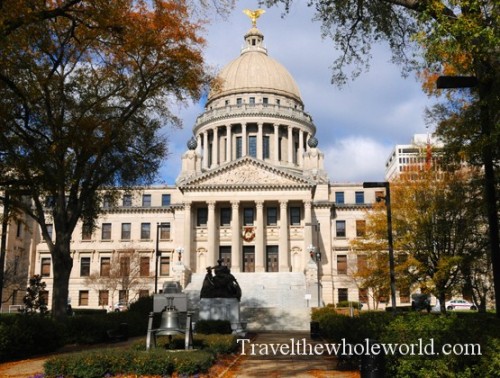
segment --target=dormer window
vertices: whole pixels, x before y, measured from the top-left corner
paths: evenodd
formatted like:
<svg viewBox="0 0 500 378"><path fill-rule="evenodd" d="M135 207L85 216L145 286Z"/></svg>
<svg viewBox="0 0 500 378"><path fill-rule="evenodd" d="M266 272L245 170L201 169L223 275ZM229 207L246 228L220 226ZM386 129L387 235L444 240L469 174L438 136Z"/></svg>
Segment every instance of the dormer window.
<svg viewBox="0 0 500 378"><path fill-rule="evenodd" d="M254 39L252 39L252 46L255 46L256 44L256 40Z"/></svg>

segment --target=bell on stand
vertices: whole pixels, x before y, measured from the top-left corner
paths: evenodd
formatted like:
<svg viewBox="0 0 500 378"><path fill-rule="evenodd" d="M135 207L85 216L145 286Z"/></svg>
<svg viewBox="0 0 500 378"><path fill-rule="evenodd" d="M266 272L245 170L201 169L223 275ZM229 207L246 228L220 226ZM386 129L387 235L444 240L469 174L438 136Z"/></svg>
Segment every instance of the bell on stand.
<svg viewBox="0 0 500 378"><path fill-rule="evenodd" d="M158 336L169 336L169 343L171 343L173 335L181 334L185 333L181 329L179 322L179 313L173 304L173 298L169 297L167 300L167 305L164 309L162 313L161 321L160 326L155 333L155 337Z"/></svg>

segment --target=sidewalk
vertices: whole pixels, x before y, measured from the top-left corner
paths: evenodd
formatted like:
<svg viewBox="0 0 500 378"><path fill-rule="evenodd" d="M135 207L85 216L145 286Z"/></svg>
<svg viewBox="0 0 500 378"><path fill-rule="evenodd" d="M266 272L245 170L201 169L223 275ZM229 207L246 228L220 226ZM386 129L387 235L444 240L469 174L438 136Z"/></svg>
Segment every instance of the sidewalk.
<svg viewBox="0 0 500 378"><path fill-rule="evenodd" d="M315 354L321 351L321 346L314 350L314 345L324 343L320 340L312 340L308 332L295 332L291 333L283 332L259 333L253 341L239 341L242 356L229 371L220 378L233 378L270 377L274 378L283 377L294 377L305 378L309 377L324 378L330 377L347 378L359 378L360 374L356 371L342 371L336 370L336 357L328 354Z"/></svg>

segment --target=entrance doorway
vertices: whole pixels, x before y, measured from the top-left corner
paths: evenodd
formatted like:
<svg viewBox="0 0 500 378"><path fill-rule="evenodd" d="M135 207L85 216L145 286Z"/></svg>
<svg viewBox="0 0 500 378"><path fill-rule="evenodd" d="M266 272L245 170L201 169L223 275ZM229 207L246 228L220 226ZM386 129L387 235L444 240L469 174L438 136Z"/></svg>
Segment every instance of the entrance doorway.
<svg viewBox="0 0 500 378"><path fill-rule="evenodd" d="M220 246L219 249L219 258L222 262L220 263L224 266L231 267L231 247L229 246Z"/></svg>
<svg viewBox="0 0 500 378"><path fill-rule="evenodd" d="M244 246L243 249L243 263L244 261L243 268L243 272L255 272L255 250L253 246Z"/></svg>
<svg viewBox="0 0 500 378"><path fill-rule="evenodd" d="M279 270L279 261L278 246L267 246L266 249L266 271L269 272L278 272Z"/></svg>

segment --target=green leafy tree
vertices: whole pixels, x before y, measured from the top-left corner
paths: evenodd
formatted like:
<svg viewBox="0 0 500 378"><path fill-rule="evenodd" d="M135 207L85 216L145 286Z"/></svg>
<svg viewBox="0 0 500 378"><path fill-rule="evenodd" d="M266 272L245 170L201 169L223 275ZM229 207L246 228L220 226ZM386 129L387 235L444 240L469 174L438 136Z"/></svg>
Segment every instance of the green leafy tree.
<svg viewBox="0 0 500 378"><path fill-rule="evenodd" d="M47 311L47 306L45 293L46 291L46 283L42 281L42 277L39 275L35 275L29 279L29 285L26 290L26 294L23 300L25 308L24 307L24 312L28 314L32 314L38 312L44 315Z"/></svg>
<svg viewBox="0 0 500 378"><path fill-rule="evenodd" d="M81 220L91 226L99 213L103 195L117 189L106 189L151 183L167 152L165 135L160 132L163 126L180 126L180 120L170 111L172 103L198 97L209 78L205 73L201 51L204 42L200 35L200 23L192 19L189 8L185 1L170 0L142 1L121 0L69 1L39 1L1 2L0 77L0 173L11 189L23 189L23 196L12 194L10 205L27 213L39 224L42 235L51 253L53 264L52 312L57 320L66 317L69 277L73 264L70 249L70 241L77 222ZM53 224L55 239L51 238L47 224Z"/></svg>

